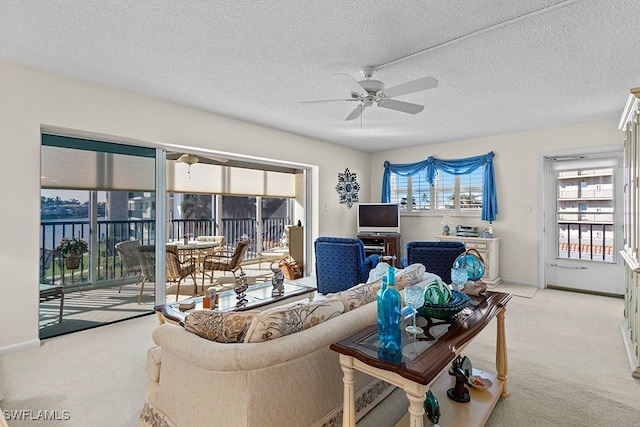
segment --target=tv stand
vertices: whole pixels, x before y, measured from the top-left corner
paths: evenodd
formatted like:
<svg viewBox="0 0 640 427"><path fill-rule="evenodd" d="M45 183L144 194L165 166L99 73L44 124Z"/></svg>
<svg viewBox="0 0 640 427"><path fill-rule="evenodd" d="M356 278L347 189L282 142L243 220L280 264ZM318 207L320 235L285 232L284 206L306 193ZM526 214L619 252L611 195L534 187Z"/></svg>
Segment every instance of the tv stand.
<svg viewBox="0 0 640 427"><path fill-rule="evenodd" d="M398 233L363 233L356 236L362 241L365 247L365 252L367 256L373 255L373 254L381 256L396 256L395 260L390 262L393 266L400 267L400 239L401 235Z"/></svg>

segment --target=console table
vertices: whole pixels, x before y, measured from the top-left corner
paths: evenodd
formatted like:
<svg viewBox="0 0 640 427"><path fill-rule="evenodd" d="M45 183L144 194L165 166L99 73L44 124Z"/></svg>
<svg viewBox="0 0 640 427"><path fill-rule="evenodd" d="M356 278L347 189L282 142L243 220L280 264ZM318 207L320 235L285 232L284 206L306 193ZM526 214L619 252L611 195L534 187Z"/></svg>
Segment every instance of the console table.
<svg viewBox="0 0 640 427"><path fill-rule="evenodd" d="M409 401L409 413L397 425L403 425L408 420L411 427L420 427L424 425L425 419L424 403L426 392L431 387L439 402L441 412L440 427L484 426L499 397L507 397L507 355L505 333L505 315L506 305L511 298L510 294L488 291L484 297L474 297L470 305L449 324L448 328L434 340L424 344L414 355L408 356L403 353L401 360L390 361L378 352L377 325L372 325L330 346L332 350L338 352L343 375L344 388L343 395L343 427L355 427L355 400L354 396L355 370L366 373L403 389ZM492 386L486 390L470 390L472 398L470 403L457 403L447 399L446 390L452 387L455 381L448 373L449 365L487 325L497 315L496 367L497 373L474 372L492 381ZM416 341L405 333L403 337L403 348L422 341Z"/></svg>

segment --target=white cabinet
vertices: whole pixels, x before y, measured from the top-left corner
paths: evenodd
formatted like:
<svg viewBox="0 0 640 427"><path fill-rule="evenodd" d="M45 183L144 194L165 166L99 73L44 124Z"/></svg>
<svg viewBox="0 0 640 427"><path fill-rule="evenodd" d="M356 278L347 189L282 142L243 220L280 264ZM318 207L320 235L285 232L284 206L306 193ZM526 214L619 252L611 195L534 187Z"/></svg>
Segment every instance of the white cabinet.
<svg viewBox="0 0 640 427"><path fill-rule="evenodd" d="M496 237L489 238L479 237L466 237L450 235L446 236L436 236L436 241L456 241L464 243L467 249L475 248L485 261L486 265L483 281L489 285L498 285L502 280L499 271L499 242L500 238Z"/></svg>
<svg viewBox="0 0 640 427"><path fill-rule="evenodd" d="M624 168L625 172L624 183L624 249L621 254L625 262L625 300L624 319L621 326L622 335L633 377L640 378L640 262L638 255L640 248L640 178L640 113L640 88L634 88L631 92L620 122L620 130L625 131L624 144Z"/></svg>

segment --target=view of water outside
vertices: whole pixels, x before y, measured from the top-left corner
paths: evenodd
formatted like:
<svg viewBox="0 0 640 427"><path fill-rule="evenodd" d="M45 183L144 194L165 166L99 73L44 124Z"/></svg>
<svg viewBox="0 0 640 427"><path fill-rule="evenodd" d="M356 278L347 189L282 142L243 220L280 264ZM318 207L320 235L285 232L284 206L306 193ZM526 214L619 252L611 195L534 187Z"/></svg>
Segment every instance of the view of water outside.
<svg viewBox="0 0 640 427"><path fill-rule="evenodd" d="M75 222L89 221L89 216L88 212L90 192L81 190L51 190L43 189L41 192L41 221L48 223L61 223L60 225L41 227L41 233L44 233L40 237L41 247L52 250L57 245L62 237L72 237L65 234L63 223L72 221ZM99 192L98 197L99 213L98 219L105 219L104 210L104 206L106 202L106 192ZM87 229L75 228L74 237L89 238L83 234L88 232L88 226Z"/></svg>

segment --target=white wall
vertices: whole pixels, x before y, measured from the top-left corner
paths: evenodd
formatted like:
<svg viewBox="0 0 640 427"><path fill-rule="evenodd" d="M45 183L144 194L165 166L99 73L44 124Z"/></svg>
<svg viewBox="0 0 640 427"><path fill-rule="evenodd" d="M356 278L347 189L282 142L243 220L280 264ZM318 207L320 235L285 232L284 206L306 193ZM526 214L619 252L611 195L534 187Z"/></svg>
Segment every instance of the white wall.
<svg viewBox="0 0 640 427"><path fill-rule="evenodd" d="M425 159L429 156L445 159L453 159L481 155L493 150L499 212L493 225L495 237L500 237L500 273L503 279L515 283L538 285L538 248L539 242L538 217L541 209L538 205L538 195L543 180L539 173L539 159L542 153L587 147L619 145L622 149L623 133L617 130L617 120L607 121L506 135L468 140L376 153L371 156L371 200L380 200L383 164L386 159L391 163L410 163ZM403 243L419 240L431 240L442 233L441 217L414 217L401 217L401 230ZM458 224L477 226L480 231L488 227L488 223L477 219L454 217L452 227ZM527 213L526 206L531 206L531 212Z"/></svg>
<svg viewBox="0 0 640 427"><path fill-rule="evenodd" d="M355 211L339 204L335 189L338 173L347 168L358 174L358 181L362 184L363 202L370 193L369 154L283 132L214 115L169 103L70 79L0 61L0 115L2 122L0 129L3 163L0 173L2 207L0 215L0 265L3 276L0 288L3 303L0 312L0 354L38 344L38 279L40 204L40 126L49 126L107 135L140 141L144 144L172 144L215 150L312 165L317 174L313 183L313 224L304 224L312 227L313 235L355 236Z"/></svg>

